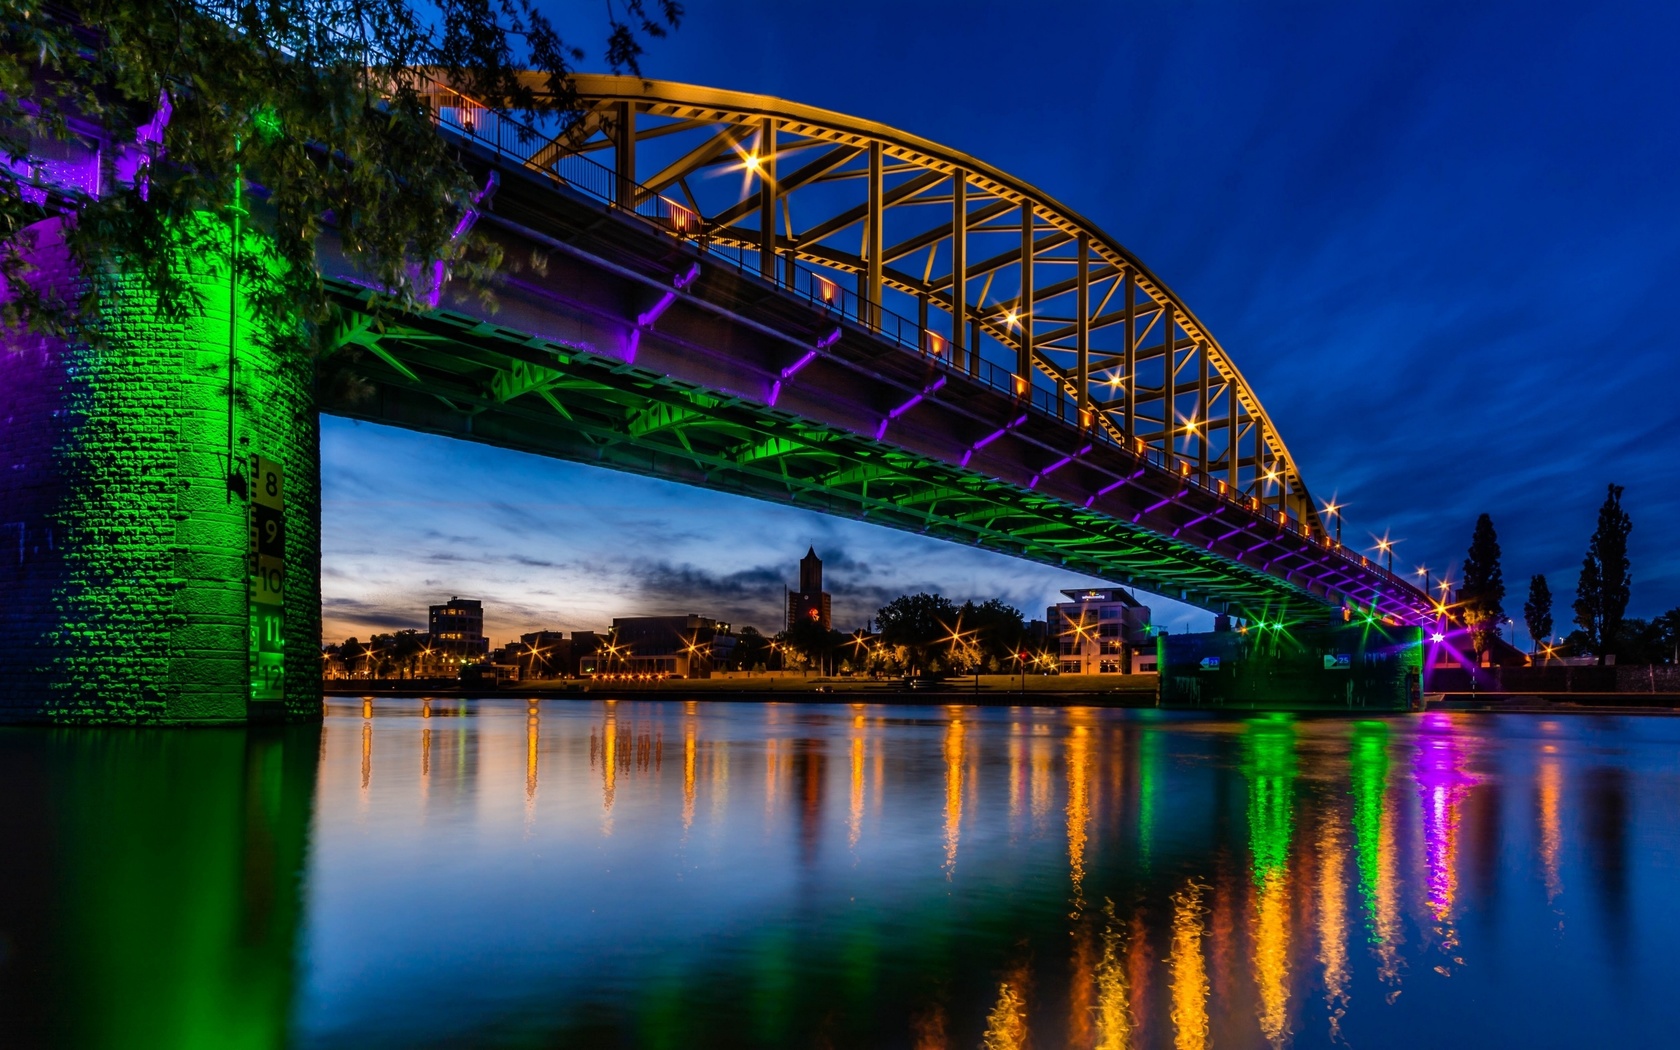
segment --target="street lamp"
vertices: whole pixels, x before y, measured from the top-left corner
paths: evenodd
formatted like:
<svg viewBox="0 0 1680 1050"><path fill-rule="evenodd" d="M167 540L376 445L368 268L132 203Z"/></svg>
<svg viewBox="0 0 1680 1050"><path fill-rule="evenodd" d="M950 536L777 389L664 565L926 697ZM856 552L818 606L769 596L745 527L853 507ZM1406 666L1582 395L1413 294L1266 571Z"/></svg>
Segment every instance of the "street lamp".
<svg viewBox="0 0 1680 1050"><path fill-rule="evenodd" d="M1333 501L1325 505L1324 510L1325 513L1335 518L1336 529L1335 533L1336 546L1340 547L1342 543L1341 536L1342 516L1341 512L1343 508Z"/></svg>
<svg viewBox="0 0 1680 1050"><path fill-rule="evenodd" d="M703 649L698 643L697 633L684 643L684 652L688 659L688 678L695 678L695 666Z"/></svg>
<svg viewBox="0 0 1680 1050"><path fill-rule="evenodd" d="M1394 548L1399 541L1393 541L1385 534L1382 538L1378 539L1375 548L1379 553L1387 555L1387 571L1389 575L1393 576L1393 558Z"/></svg>
<svg viewBox="0 0 1680 1050"><path fill-rule="evenodd" d="M535 678L534 666L536 658L541 654L547 651L549 647L537 647L527 646L525 655L527 658L527 665L526 678Z"/></svg>

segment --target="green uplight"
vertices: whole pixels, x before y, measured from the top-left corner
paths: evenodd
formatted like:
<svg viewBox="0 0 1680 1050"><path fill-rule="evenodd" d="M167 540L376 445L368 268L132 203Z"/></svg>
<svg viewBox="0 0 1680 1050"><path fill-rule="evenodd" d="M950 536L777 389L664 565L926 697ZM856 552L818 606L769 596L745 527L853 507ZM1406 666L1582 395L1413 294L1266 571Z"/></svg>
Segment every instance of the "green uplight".
<svg viewBox="0 0 1680 1050"><path fill-rule="evenodd" d="M251 118L252 125L262 139L266 142L270 142L279 137L283 130L280 118L276 110L271 106L263 106L253 112Z"/></svg>
<svg viewBox="0 0 1680 1050"><path fill-rule="evenodd" d="M60 685L39 701L42 718L62 722L240 722L250 714L250 657L248 465L254 453L281 464L299 488L283 517L283 543L298 565L318 542L313 522L299 509L311 503L318 474L312 362L275 351L249 308L259 267L244 267L237 286L229 276L230 226L211 214L179 220L174 237L201 311L180 321L160 314L153 293L135 276L118 271L96 275L104 339L59 346L67 376L54 417L63 434L52 471L64 495L54 523L60 561L53 592L40 610L44 638L33 672ZM305 611L285 621L277 648L310 656L295 663L279 704L287 718L319 719L318 674L318 580L302 571L286 584L289 607ZM247 228L240 233L240 255L262 259L267 245L260 232Z"/></svg>

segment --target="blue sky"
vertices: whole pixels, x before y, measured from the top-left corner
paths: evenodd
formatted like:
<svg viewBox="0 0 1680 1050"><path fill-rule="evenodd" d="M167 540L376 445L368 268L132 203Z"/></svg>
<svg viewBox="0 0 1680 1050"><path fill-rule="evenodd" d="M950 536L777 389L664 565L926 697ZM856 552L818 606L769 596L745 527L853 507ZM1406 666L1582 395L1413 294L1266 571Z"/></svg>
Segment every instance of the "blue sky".
<svg viewBox="0 0 1680 1050"><path fill-rule="evenodd" d="M1034 184L1105 228L1169 283L1228 348L1268 409L1316 495L1346 501L1349 545L1386 530L1402 540L1396 565L1457 568L1478 512L1491 513L1504 549L1508 610L1519 610L1530 573L1549 575L1560 630L1606 483L1627 485L1637 616L1680 605L1680 565L1669 524L1680 519L1680 372L1670 314L1680 280L1679 4L1167 3L754 3L695 0L681 32L648 50L645 75L771 94L886 122L978 155ZM1059 588L1088 584L1087 578L868 526L623 475L332 419L323 432L327 636L423 624L424 605L456 594L484 598L493 639L539 627L596 628L616 614L695 611L774 629L782 593L808 543L828 560L839 626L856 626L891 594L928 587L959 598L1001 595L1037 616ZM599 6L552 4L555 21L599 60ZM1208 618L1163 601L1156 619L1199 628Z"/></svg>

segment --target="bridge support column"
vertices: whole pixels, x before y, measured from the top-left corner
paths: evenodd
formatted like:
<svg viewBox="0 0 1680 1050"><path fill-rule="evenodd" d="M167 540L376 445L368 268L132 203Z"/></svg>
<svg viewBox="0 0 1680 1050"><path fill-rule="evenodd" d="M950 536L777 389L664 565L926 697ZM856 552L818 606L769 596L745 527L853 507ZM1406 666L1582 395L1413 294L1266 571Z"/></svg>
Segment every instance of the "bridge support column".
<svg viewBox="0 0 1680 1050"><path fill-rule="evenodd" d="M193 278L203 306L178 322L161 319L155 298L136 278L118 275L102 280L98 339L89 344L10 331L0 341L0 643L0 722L212 724L319 719L319 449L312 362L270 349L253 329L226 262L232 239L218 220L207 219L224 250L197 253ZM69 290L78 285L54 219L25 231L37 286ZM246 236L242 250L261 251L259 238ZM261 561L256 550L258 524L263 527ZM253 477L258 456L268 477Z"/></svg>

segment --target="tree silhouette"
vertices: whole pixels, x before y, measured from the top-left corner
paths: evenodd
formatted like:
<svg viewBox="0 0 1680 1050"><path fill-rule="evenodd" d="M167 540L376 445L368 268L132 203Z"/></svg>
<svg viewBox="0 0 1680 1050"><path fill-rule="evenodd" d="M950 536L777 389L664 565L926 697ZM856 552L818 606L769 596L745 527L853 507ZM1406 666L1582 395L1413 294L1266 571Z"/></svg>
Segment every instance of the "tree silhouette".
<svg viewBox="0 0 1680 1050"><path fill-rule="evenodd" d="M1529 592L1523 611L1524 618L1534 650L1538 652L1542 639L1550 639L1554 625L1552 612L1553 598L1544 574L1536 574L1531 577Z"/></svg>
<svg viewBox="0 0 1680 1050"><path fill-rule="evenodd" d="M1471 544L1463 566L1463 581L1460 591L1461 608L1476 652L1479 656L1487 652L1504 616L1503 603L1505 591L1500 564L1501 551L1490 516L1484 512L1477 519Z"/></svg>
<svg viewBox="0 0 1680 1050"><path fill-rule="evenodd" d="M906 671L913 674L928 667L932 647L949 636L957 621L958 609L950 600L935 594L920 593L898 597L880 609L877 616L882 644L903 650Z"/></svg>
<svg viewBox="0 0 1680 1050"><path fill-rule="evenodd" d="M824 627L817 619L800 618L781 635L784 644L802 655L806 664L817 668L820 673L827 673L835 643L834 632Z"/></svg>
<svg viewBox="0 0 1680 1050"><path fill-rule="evenodd" d="M1653 622L1662 650L1661 661L1680 664L1680 607L1676 607L1657 617Z"/></svg>
<svg viewBox="0 0 1680 1050"><path fill-rule="evenodd" d="M734 656L736 669L751 671L768 666L770 654L770 640L764 636L754 626L748 625L740 629Z"/></svg>
<svg viewBox="0 0 1680 1050"><path fill-rule="evenodd" d="M1613 651L1619 636L1631 589L1630 566L1627 554L1627 538L1632 529L1631 521L1620 502L1624 487L1610 484L1583 562L1574 604L1575 621L1581 628L1586 644L1602 665L1608 652Z"/></svg>
<svg viewBox="0 0 1680 1050"><path fill-rule="evenodd" d="M993 597L978 605L969 600L958 611L958 618L964 632L973 631L972 637L980 650L980 663L990 666L994 663L1001 667L1006 666L1012 661L1024 635L1024 620L1021 611Z"/></svg>

